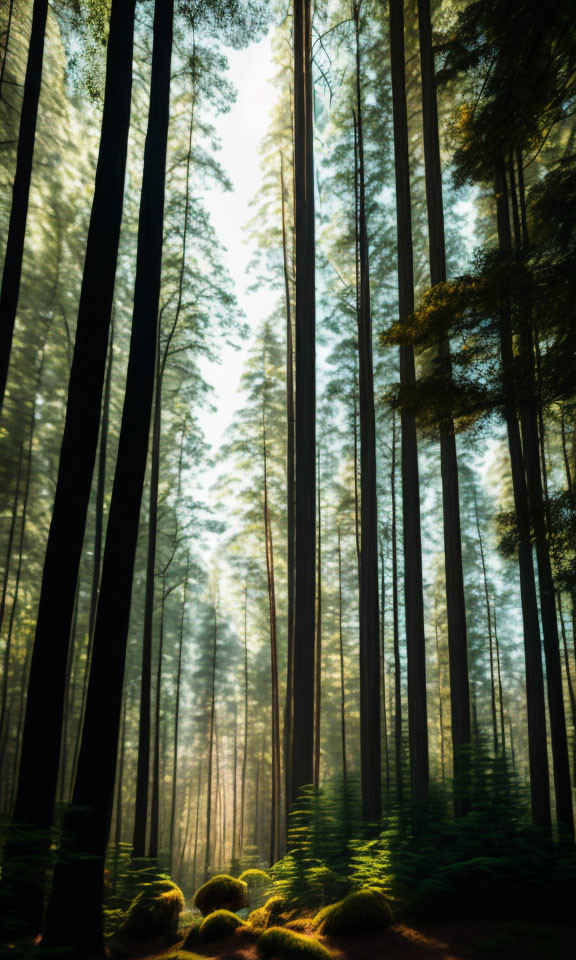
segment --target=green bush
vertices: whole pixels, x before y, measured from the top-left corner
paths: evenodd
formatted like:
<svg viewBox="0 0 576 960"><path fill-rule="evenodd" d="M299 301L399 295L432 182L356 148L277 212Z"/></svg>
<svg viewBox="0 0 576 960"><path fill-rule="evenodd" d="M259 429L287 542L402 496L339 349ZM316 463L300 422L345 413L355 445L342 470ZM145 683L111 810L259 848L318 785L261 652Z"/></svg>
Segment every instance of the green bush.
<svg viewBox="0 0 576 960"><path fill-rule="evenodd" d="M330 936L350 936L376 932L389 926L392 920L391 910L385 898L378 891L368 889L351 893L338 903L326 907L319 912L314 919L313 927Z"/></svg>
<svg viewBox="0 0 576 960"><path fill-rule="evenodd" d="M182 892L177 885L167 880L163 880L144 885L143 889L132 902L125 920L118 933L124 939L137 941L171 936L177 933L180 914L184 908L185 902Z"/></svg>
<svg viewBox="0 0 576 960"><path fill-rule="evenodd" d="M208 915L202 922L199 929L199 938L200 942L205 943L225 938L233 934L236 929L246 926L245 922L234 913L228 910L220 909Z"/></svg>
<svg viewBox="0 0 576 960"><path fill-rule="evenodd" d="M244 871L238 879L242 882L247 883L249 887L260 887L269 885L272 881L270 876L264 871L255 868L251 868Z"/></svg>
<svg viewBox="0 0 576 960"><path fill-rule="evenodd" d="M263 958L279 958L279 960L330 960L331 954L321 943L314 939L294 931L278 927L271 927L260 936L257 942L258 950Z"/></svg>
<svg viewBox="0 0 576 960"><path fill-rule="evenodd" d="M218 909L226 909L234 912L247 905L248 887L245 882L223 874L214 877L207 881L196 893L193 904L199 909L204 917Z"/></svg>

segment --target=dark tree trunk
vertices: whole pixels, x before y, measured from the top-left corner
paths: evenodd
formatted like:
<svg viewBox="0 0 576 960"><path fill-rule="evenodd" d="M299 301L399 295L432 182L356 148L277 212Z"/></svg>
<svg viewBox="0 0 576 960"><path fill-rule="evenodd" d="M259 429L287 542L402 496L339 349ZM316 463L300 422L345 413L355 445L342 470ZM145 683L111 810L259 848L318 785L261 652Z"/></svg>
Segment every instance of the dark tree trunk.
<svg viewBox="0 0 576 960"><path fill-rule="evenodd" d="M165 585L165 576L163 576L160 618L160 625L157 664L154 718L154 731L152 781L150 813L150 831L148 853L149 859L158 860L159 854L160 830L160 775L161 733L162 668L164 640L165 607L167 595Z"/></svg>
<svg viewBox="0 0 576 960"><path fill-rule="evenodd" d="M187 594L189 575L189 563L188 561L185 580L180 623L177 670L175 688L174 738L172 774L172 791L169 842L169 856L170 872L172 874L175 855L175 835L177 800L178 758L179 725L180 717L180 691L182 671L182 662L184 635L184 626L186 610Z"/></svg>
<svg viewBox="0 0 576 960"><path fill-rule="evenodd" d="M467 632L462 557L458 470L456 444L452 418L445 418L440 425L440 447L443 509L446 595L450 678L451 722L454 774L456 779L455 810L457 815L465 813L467 806L469 767L468 752L471 738ZM430 9L430 0L418 0L418 10L422 90L423 135L429 243L430 278L432 287L446 280L446 265L442 181L436 93L436 83ZM449 343L446 338L439 343L437 363L449 391L452 378L452 368Z"/></svg>
<svg viewBox="0 0 576 960"><path fill-rule="evenodd" d="M296 469L295 484L296 497L294 686L291 802L295 800L301 787L313 782L314 697L315 577L316 491L315 487L316 409L315 342L315 227L314 218L313 91L311 46L311 0L293 0L294 67L295 240L296 278L295 328L296 332L296 409L295 440Z"/></svg>
<svg viewBox="0 0 576 960"><path fill-rule="evenodd" d="M385 574L384 552L380 544L380 667L380 694L382 723L381 736L384 749L384 765L385 785L387 796L390 788L390 765L388 735L388 725L386 701L385 643L385 615L386 611Z"/></svg>
<svg viewBox="0 0 576 960"><path fill-rule="evenodd" d="M211 686L210 717L207 780L206 817L206 824L205 829L206 835L204 869L204 882L208 879L210 870L211 838L212 796L212 776L215 726L215 706L217 651L217 639L218 629L217 612L215 608L214 617L214 631L213 654Z"/></svg>
<svg viewBox="0 0 576 960"><path fill-rule="evenodd" d="M320 449L318 448L317 502L317 596L316 619L315 656L315 719L314 742L314 786L318 789L320 780L321 730L322 665L322 528L321 495Z"/></svg>
<svg viewBox="0 0 576 960"><path fill-rule="evenodd" d="M408 666L408 710L413 826L414 832L418 832L426 818L429 786L429 770L426 689L426 661L424 623L418 453L415 416L411 410L403 408L401 412L402 452L402 490L404 546L404 580ZM404 28L404 0L390 0L390 33L398 247L399 316L401 321L413 313L414 306L412 229L408 131L405 74ZM411 345L402 345L400 349L400 379L402 387L411 388L416 383L414 352Z"/></svg>
<svg viewBox="0 0 576 960"><path fill-rule="evenodd" d="M438 674L438 699L439 721L440 760L441 766L441 776L443 781L445 777L445 757L444 734L444 721L443 700L442 677L442 669L440 653L439 634L439 630L438 619L436 619L435 628L436 650Z"/></svg>
<svg viewBox="0 0 576 960"><path fill-rule="evenodd" d="M291 779L294 687L293 682L294 654L295 572L295 435L294 408L294 357L291 300L291 290L285 208L285 188L283 168L283 157L281 157L282 225L283 263L286 310L286 412L287 434L286 468L287 502L287 661L286 694L284 717L284 751L286 811L290 808L288 800L291 796Z"/></svg>
<svg viewBox="0 0 576 960"><path fill-rule="evenodd" d="M41 87L46 25L48 9L48 0L34 0L24 90L21 111L15 173L12 190L12 203L7 238L0 296L0 410L3 404L6 388L14 328L16 318L20 287L35 142L37 118ZM4 71L4 60L2 66L2 80ZM12 16L12 8L10 8L10 23Z"/></svg>
<svg viewBox="0 0 576 960"><path fill-rule="evenodd" d="M245 588L244 607L244 737L241 782L240 825L239 848L240 857L243 853L245 820L248 745L249 692L248 683L248 653L247 630L247 614L248 586L246 582Z"/></svg>
<svg viewBox="0 0 576 960"><path fill-rule="evenodd" d="M560 621L564 661L571 713L572 725L572 771L573 783L576 788L576 694L574 684L571 673L565 625L562 609L560 593L558 593L558 613Z"/></svg>
<svg viewBox="0 0 576 960"><path fill-rule="evenodd" d="M8 583L9 583L13 544L17 518L20 493L22 470L22 463L24 451L24 444L22 440L20 444L18 463L16 484L15 488L7 546L0 606L0 633L4 620ZM7 640L4 651L3 662L2 691L0 709L0 748L3 754L4 737L6 725L6 714L8 698L8 676L10 665L10 645Z"/></svg>
<svg viewBox="0 0 576 960"><path fill-rule="evenodd" d="M496 608L494 604L493 618L494 628L494 638L497 670L499 697L499 706L501 734L502 752L504 757L506 757L506 742L505 729L504 702L501 669L501 662L499 642L496 615Z"/></svg>
<svg viewBox="0 0 576 960"><path fill-rule="evenodd" d="M517 414L517 405L514 378L514 356L509 303L504 303L501 311L500 328L500 343L505 412L516 517L518 528L518 554L525 653L530 777L532 818L535 824L545 830L550 830L551 824L544 689L539 622L530 529L529 510L524 461ZM511 239L505 171L503 166L497 173L496 190L498 236L500 250L505 255L511 254Z"/></svg>
<svg viewBox="0 0 576 960"><path fill-rule="evenodd" d="M360 437L360 515L361 519L359 611L360 643L360 716L362 815L365 822L378 823L382 814L381 785L380 649L379 622L377 501L376 484L376 440L374 403L372 326L370 296L369 255L366 215L362 96L359 4L354 3L356 50L356 93L358 160L357 172L358 188L358 204L356 212L359 269L357 322L358 326Z"/></svg>
<svg viewBox="0 0 576 960"><path fill-rule="evenodd" d="M277 623L273 544L269 505L266 421L266 392L264 388L263 403L263 453L264 515L266 561L269 607L270 639L271 719L271 757L272 767L271 776L270 861L271 866L279 859L280 793L280 724L277 637ZM264 368L264 378L268 374Z"/></svg>
<svg viewBox="0 0 576 960"><path fill-rule="evenodd" d="M15 822L30 824L32 828L46 830L51 826L57 784L66 668L76 588L98 438L109 329L122 210L131 98L134 0L115 0L111 8L105 97L100 147L85 262L56 493L44 566L23 733L20 772L14 815ZM38 932L41 910L43 869L17 900L26 907L21 930L31 933ZM11 846L7 846L5 878L10 877ZM33 843L42 860L46 852ZM22 842L13 856L22 857Z"/></svg>
<svg viewBox="0 0 576 960"><path fill-rule="evenodd" d="M392 521L391 528L392 556L393 627L394 685L394 734L396 789L398 803L401 807L403 800L403 729L402 706L400 649L399 640L399 607L398 584L397 533L396 482L396 416L393 412L392 435L392 454L390 480L391 488Z"/></svg>
<svg viewBox="0 0 576 960"><path fill-rule="evenodd" d="M45 943L53 947L70 946L76 955L104 954L102 904L105 855L110 830L134 564L149 439L154 383L155 355L162 259L166 158L169 115L173 8L170 0L155 5L150 103L144 159L139 225L133 320L123 414L105 546L85 718L73 800L65 819L62 845L65 856L56 865L47 917Z"/></svg>
<svg viewBox="0 0 576 960"><path fill-rule="evenodd" d="M342 758L342 768L344 785L346 786L347 782L347 764L346 741L346 706L345 683L345 668L343 634L343 615L342 592L342 571L341 538L340 526L338 525L338 612L339 634L340 677L341 697L341 736Z"/></svg>

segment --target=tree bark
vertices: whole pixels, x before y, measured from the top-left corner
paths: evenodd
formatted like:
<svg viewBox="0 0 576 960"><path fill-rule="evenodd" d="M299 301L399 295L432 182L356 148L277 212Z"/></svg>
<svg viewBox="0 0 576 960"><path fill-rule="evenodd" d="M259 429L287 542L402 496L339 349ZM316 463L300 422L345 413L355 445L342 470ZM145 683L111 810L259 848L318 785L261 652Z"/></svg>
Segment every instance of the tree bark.
<svg viewBox="0 0 576 960"><path fill-rule="evenodd" d="M315 580L316 486L315 481L316 415L315 336L315 257L312 58L311 53L311 0L293 0L294 69L295 240L296 276L295 328L296 332L296 413L295 436L296 471L295 480L296 502L294 685L291 803L295 801L301 787L313 782L314 695Z"/></svg>
<svg viewBox="0 0 576 960"><path fill-rule="evenodd" d="M12 188L12 200L0 294L0 411L4 401L21 280L35 141L38 109L41 89L46 26L49 0L34 0L23 97L21 109L15 175Z"/></svg>
<svg viewBox="0 0 576 960"><path fill-rule="evenodd" d="M390 477L392 516L391 532L392 548L392 580L393 602L393 645L394 667L394 734L396 789L398 805L401 806L403 801L403 728L402 705L400 649L399 640L399 607L398 584L397 533L396 482L396 417L393 411L392 434L392 452Z"/></svg>
<svg viewBox="0 0 576 960"><path fill-rule="evenodd" d="M339 636L340 677L341 697L341 737L342 759L342 768L344 785L346 788L347 782L347 763L346 740L346 706L345 683L345 668L343 634L343 614L342 591L342 567L341 544L341 535L340 526L338 525L338 610Z"/></svg>
<svg viewBox="0 0 576 960"><path fill-rule="evenodd" d="M273 543L269 506L266 419L266 389L264 386L262 415L263 421L263 430L262 434L263 448L264 520L267 576L269 607L270 641L271 717L271 752L272 758L271 797L270 863L271 867L279 858L280 792L280 729L277 634L276 600ZM266 360L264 356L264 378L266 379Z"/></svg>
<svg viewBox="0 0 576 960"><path fill-rule="evenodd" d="M215 703L218 623L216 606L214 616L214 630L213 653L211 688L210 717L207 777L206 820L206 835L204 869L204 882L208 879L210 870L211 838L212 796L212 776L215 722Z"/></svg>
<svg viewBox="0 0 576 960"><path fill-rule="evenodd" d="M72 804L65 819L62 843L64 856L57 862L47 916L45 946L57 947L70 946L76 955L104 954L102 904L105 855L110 829L134 566L149 439L154 384L155 352L161 277L167 142L169 117L173 16L172 0L157 0L155 7L150 102L144 160L139 225L133 320L123 414L106 538L85 719ZM105 697L106 710L101 709Z"/></svg>
<svg viewBox="0 0 576 960"><path fill-rule="evenodd" d="M418 833L426 820L429 788L429 769L426 690L426 661L424 623L418 453L415 416L411 410L403 408L401 412L403 529L404 535L404 581L408 667L408 712L413 832ZM399 317L401 321L413 313L414 306L412 229L407 106L406 101L403 0L389 0L394 139L398 248ZM402 387L411 388L416 382L414 352L411 345L402 345L400 349L400 379Z"/></svg>
<svg viewBox="0 0 576 960"><path fill-rule="evenodd" d="M318 789L320 780L321 730L322 665L322 528L321 495L320 450L318 446L317 505L317 595L316 618L315 657L315 719L314 742L314 786Z"/></svg>

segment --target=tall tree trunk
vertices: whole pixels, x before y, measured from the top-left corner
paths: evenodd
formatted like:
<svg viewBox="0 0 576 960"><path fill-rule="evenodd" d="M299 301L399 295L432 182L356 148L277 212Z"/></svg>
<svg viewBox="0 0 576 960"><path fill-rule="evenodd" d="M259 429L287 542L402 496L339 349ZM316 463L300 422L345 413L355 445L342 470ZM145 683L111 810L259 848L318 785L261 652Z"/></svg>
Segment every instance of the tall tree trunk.
<svg viewBox="0 0 576 960"><path fill-rule="evenodd" d="M204 869L204 882L208 879L210 868L211 844L212 792L212 774L214 745L215 713L216 674L217 656L218 614L215 606L214 617L214 630L213 653L211 687L210 716L207 779L206 818L205 830L206 834Z"/></svg>
<svg viewBox="0 0 576 960"><path fill-rule="evenodd" d="M571 713L572 725L572 771L573 783L576 788L576 694L574 684L571 673L565 625L562 609L560 592L558 595L558 613L560 621L564 661Z"/></svg>
<svg viewBox="0 0 576 960"><path fill-rule="evenodd" d="M110 828L134 565L147 457L154 384L155 352L161 277L167 140L169 113L173 17L172 0L157 0L155 7L150 102L144 160L140 210L133 320L123 414L105 545L92 660L82 740L72 804L65 819L62 843L65 855L56 865L46 923L45 945L61 948L68 945L79 955L104 952L102 902L105 857ZM106 710L101 710L105 693Z"/></svg>
<svg viewBox="0 0 576 960"><path fill-rule="evenodd" d="M540 455L538 420L538 402L534 353L534 336L530 302L524 304L525 314L520 318L518 339L522 378L520 424L531 520L535 541L543 641L546 669L546 678L557 819L559 831L570 838L574 838L574 822L560 650L560 641L556 611L556 595L551 563ZM512 212L518 224L517 231L519 255L522 255L513 162L510 169L510 195Z"/></svg>
<svg viewBox="0 0 576 960"><path fill-rule="evenodd" d="M318 447L317 502L317 596L316 619L315 658L315 719L314 742L314 786L318 789L320 780L321 730L321 705L322 683L322 531L320 453L320 447Z"/></svg>
<svg viewBox="0 0 576 960"><path fill-rule="evenodd" d="M458 472L456 443L452 418L447 416L440 424L440 447L443 511L446 595L450 680L451 723L454 771L457 781L455 799L455 815L463 814L467 807L469 768L469 749L471 734L467 634L462 555ZM430 0L418 0L418 11L421 69L423 134L429 244L430 278L432 287L446 281L446 263L442 182L436 93L436 82L432 36ZM449 391L452 378L452 367L449 342L445 337L439 342L437 364Z"/></svg>
<svg viewBox="0 0 576 960"><path fill-rule="evenodd" d="M380 597L380 690L382 725L381 736L384 747L384 768L386 793L389 794L390 780L390 765L388 735L388 725L386 699L385 641L385 616L386 610L385 601L386 597L385 590L385 569L383 548L380 543L380 570L381 574Z"/></svg>
<svg viewBox="0 0 576 960"><path fill-rule="evenodd" d="M438 619L436 616L435 625L435 631L436 649L438 676L438 698L439 720L439 733L440 751L441 773L442 781L445 777L445 756L444 733L443 689L442 686L442 669L440 653L439 634L439 628Z"/></svg>
<svg viewBox="0 0 576 960"><path fill-rule="evenodd" d="M271 752L272 760L271 783L271 807L270 866L279 859L280 793L280 724L277 643L277 624L273 544L269 505L266 418L266 390L264 386L262 415L263 421L263 466L265 542L269 608L271 669ZM264 358L264 376L266 379L266 358Z"/></svg>
<svg viewBox="0 0 576 960"><path fill-rule="evenodd" d="M291 299L291 272L289 268L288 247L285 205L285 188L283 159L281 155L282 230L283 264L286 311L286 412L287 434L286 464L287 538L287 660L286 693L284 716L284 749L286 812L287 814L291 795L291 776L292 754L291 749L293 730L294 662L295 572L295 433L294 410L294 356Z"/></svg>
<svg viewBox="0 0 576 960"><path fill-rule="evenodd" d="M413 826L415 834L420 830L426 817L429 786L429 770L426 689L426 661L424 623L418 453L415 413L405 407L401 412L402 452L402 490L404 546L404 580L408 666L408 710ZM394 144L398 247L399 316L402 321L412 314L414 307L412 230L408 130L405 76L404 25L404 0L390 0L390 38L393 108ZM400 381L403 388L413 388L416 379L414 353L412 345L402 345L400 349Z"/></svg>
<svg viewBox="0 0 576 960"><path fill-rule="evenodd" d="M356 95L358 158L357 176L358 184L358 204L356 215L359 254L358 303L357 319L358 329L360 424L360 505L361 527L359 610L360 646L360 716L362 815L365 822L378 823L382 813L381 786L380 652L378 574L378 534L376 478L376 439L374 403L372 326L370 296L369 257L366 215L362 96L359 3L354 2L354 11L356 50Z"/></svg>
<svg viewBox="0 0 576 960"><path fill-rule="evenodd" d="M158 860L159 856L160 826L160 781L161 729L162 666L164 642L165 608L167 595L165 585L165 570L162 585L162 592L160 616L160 626L157 663L153 735L154 739L153 750L152 784L150 814L150 831L148 851L148 858Z"/></svg>
<svg viewBox="0 0 576 960"><path fill-rule="evenodd" d="M55 499L46 552L31 667L14 819L18 824L28 823L33 830L48 830L52 821L58 773L64 690L74 602L98 438L109 329L122 210L131 98L133 30L135 0L113 0L110 17L105 98L100 146L81 291L73 361L68 392L68 400ZM43 866L16 898L23 907L22 923L15 923L23 932L38 933L42 903ZM15 849L7 845L4 877L10 882L12 859L23 856L22 840ZM34 840L31 863L35 853L45 862L46 847Z"/></svg>
<svg viewBox="0 0 576 960"><path fill-rule="evenodd" d="M506 757L506 743L505 728L504 703L502 679L501 668L501 660L498 633L496 615L496 605L494 605L493 615L494 631L494 637L496 657L499 696L499 706L501 734L502 752L504 757Z"/></svg>
<svg viewBox="0 0 576 960"><path fill-rule="evenodd" d="M236 862L238 853L237 846L237 829L238 807L238 735L238 726L237 705L235 700L234 709L234 739L233 762L233 798L232 821L232 849L231 858L232 862Z"/></svg>
<svg viewBox="0 0 576 960"><path fill-rule="evenodd" d="M198 852L199 830L200 807L201 797L202 775L202 760L199 764L197 799L196 809L195 828L193 863L192 890L196 891L197 862ZM184 848L182 854L182 860L184 857Z"/></svg>
<svg viewBox="0 0 576 960"><path fill-rule="evenodd" d="M494 648L492 630L492 621L488 582L482 536L480 526L476 495L474 497L475 521L476 525L482 570L487 623L491 687L491 708L493 735L493 740L494 756L498 754L499 750L498 729L496 703L494 662Z"/></svg>
<svg viewBox="0 0 576 960"><path fill-rule="evenodd" d="M182 662L185 618L190 565L188 560L184 585L180 624L177 669L175 691L174 738L172 776L172 791L169 842L169 856L170 874L173 870L175 851L175 834L177 799L179 722L180 718L180 692L182 672Z"/></svg>
<svg viewBox="0 0 576 960"><path fill-rule="evenodd" d="M398 584L397 533L396 482L396 415L393 411L392 430L392 452L390 477L392 514L391 534L392 546L392 580L393 602L393 645L394 667L394 731L396 788L398 804L401 807L403 800L403 729L400 650L399 637L399 607Z"/></svg>
<svg viewBox="0 0 576 960"><path fill-rule="evenodd" d="M12 200L0 294L0 411L4 401L21 280L35 141L38 109L41 87L46 25L48 9L48 0L34 0L23 97L21 110L15 174L12 189ZM10 22L13 15L10 8ZM4 62L2 68L2 80L4 71Z"/></svg>
<svg viewBox="0 0 576 960"><path fill-rule="evenodd" d="M342 768L344 785L347 786L347 764L346 741L346 706L345 683L345 668L343 634L343 614L342 591L342 570L341 537L340 525L338 523L338 612L339 634L340 679L341 697L341 737L342 759Z"/></svg>
<svg viewBox="0 0 576 960"><path fill-rule="evenodd" d="M530 529L529 510L524 461L517 414L517 405L514 378L514 356L509 303L505 303L501 311L500 326L500 345L505 408L504 412L507 430L515 508L518 527L518 554L525 653L529 754L532 817L535 824L545 830L550 830L551 824L544 689L539 622ZM497 171L496 192L498 236L500 250L505 255L511 254L511 239L505 171L503 167Z"/></svg>
<svg viewBox="0 0 576 960"><path fill-rule="evenodd" d="M13 544L17 518L22 474L22 465L24 450L24 443L22 439L20 443L18 462L17 476L12 508L11 518L6 551L6 556L2 589L2 594L0 602L0 633L3 625L6 606L7 589L9 583ZM6 721L6 715L8 696L8 676L10 664L10 645L7 639L4 652L3 661L2 690L0 708L0 750L3 746Z"/></svg>
<svg viewBox="0 0 576 960"><path fill-rule="evenodd" d="M315 225L314 221L313 92L311 43L311 0L293 0L294 83L295 230L295 245L296 412L295 435L296 474L295 479L296 504L295 578L294 686L291 803L295 801L301 787L313 782L315 591L315 539L316 527L315 510L316 386L315 363Z"/></svg>
<svg viewBox="0 0 576 960"><path fill-rule="evenodd" d="M248 754L248 720L249 716L248 657L247 626L248 592L248 585L246 581L245 587L244 604L244 736L241 781L240 825L239 852L241 857L243 853L245 823L246 797L247 764Z"/></svg>

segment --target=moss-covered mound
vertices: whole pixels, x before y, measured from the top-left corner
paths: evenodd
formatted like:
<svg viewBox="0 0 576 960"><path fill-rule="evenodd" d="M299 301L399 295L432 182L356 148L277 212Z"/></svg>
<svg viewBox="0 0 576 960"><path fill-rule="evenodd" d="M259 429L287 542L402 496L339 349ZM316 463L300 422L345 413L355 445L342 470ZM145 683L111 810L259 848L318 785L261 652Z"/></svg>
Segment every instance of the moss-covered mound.
<svg viewBox="0 0 576 960"><path fill-rule="evenodd" d="M240 875L239 880L247 883L249 887L259 887L268 886L271 882L271 878L266 872L259 869L252 868L246 870Z"/></svg>
<svg viewBox="0 0 576 960"><path fill-rule="evenodd" d="M226 909L233 912L247 905L248 893L248 887L245 882L227 875L217 875L205 883L197 892L194 899L194 904L205 917L219 909Z"/></svg>
<svg viewBox="0 0 576 960"><path fill-rule="evenodd" d="M199 929L199 939L201 943L207 943L213 941L222 939L231 935L240 927L245 927L246 925L244 921L234 913L228 910L220 909L208 915L202 922Z"/></svg>
<svg viewBox="0 0 576 960"><path fill-rule="evenodd" d="M272 927L262 933L257 942L257 946L260 954L264 958L279 958L279 960L330 960L331 954L322 944L312 938L284 928Z"/></svg>
<svg viewBox="0 0 576 960"><path fill-rule="evenodd" d="M170 881L164 880L147 884L132 902L125 921L118 933L124 939L136 941L170 936L177 933L180 914L186 905L182 892L178 886Z"/></svg>
<svg viewBox="0 0 576 960"><path fill-rule="evenodd" d="M313 923L314 928L329 936L352 936L376 932L389 926L392 920L390 908L384 896L375 890L367 889L351 893L338 903L323 908L315 917Z"/></svg>

